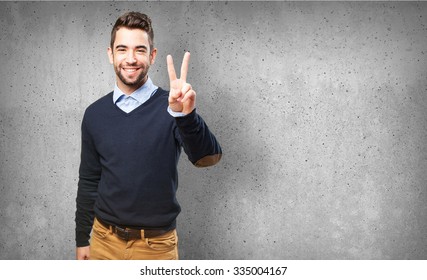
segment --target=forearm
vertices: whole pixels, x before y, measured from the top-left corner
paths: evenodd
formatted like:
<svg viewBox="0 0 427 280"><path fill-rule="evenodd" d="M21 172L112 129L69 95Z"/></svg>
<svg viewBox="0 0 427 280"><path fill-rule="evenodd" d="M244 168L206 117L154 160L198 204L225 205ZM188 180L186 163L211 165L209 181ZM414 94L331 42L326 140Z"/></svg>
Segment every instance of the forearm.
<svg viewBox="0 0 427 280"><path fill-rule="evenodd" d="M190 160L196 167L207 167L216 164L221 159L222 151L220 146L216 138L210 130L202 118L197 114L195 108L191 113L183 117L176 118L176 122L184 149Z"/></svg>
<svg viewBox="0 0 427 280"><path fill-rule="evenodd" d="M86 179L80 178L78 186L78 189L76 201L76 213L75 217L76 227L76 246L79 247L88 246L89 244L90 234L94 219L94 206L97 196L97 187L98 183L96 181L91 181Z"/></svg>

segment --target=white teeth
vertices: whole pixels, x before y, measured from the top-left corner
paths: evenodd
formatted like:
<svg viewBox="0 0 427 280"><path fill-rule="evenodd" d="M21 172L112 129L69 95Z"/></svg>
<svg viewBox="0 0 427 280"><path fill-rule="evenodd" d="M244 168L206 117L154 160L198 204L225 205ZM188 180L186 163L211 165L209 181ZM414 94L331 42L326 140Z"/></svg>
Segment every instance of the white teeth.
<svg viewBox="0 0 427 280"><path fill-rule="evenodd" d="M124 69L125 71L131 73L132 72L136 72L136 69Z"/></svg>

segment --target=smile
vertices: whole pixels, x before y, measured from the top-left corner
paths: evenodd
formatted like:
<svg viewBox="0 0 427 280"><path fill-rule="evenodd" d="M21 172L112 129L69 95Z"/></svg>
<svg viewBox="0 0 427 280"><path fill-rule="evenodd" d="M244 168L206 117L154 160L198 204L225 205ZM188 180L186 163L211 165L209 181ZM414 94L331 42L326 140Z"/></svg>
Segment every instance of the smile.
<svg viewBox="0 0 427 280"><path fill-rule="evenodd" d="M130 73L136 72L136 71L140 69L141 68L122 68L125 72Z"/></svg>

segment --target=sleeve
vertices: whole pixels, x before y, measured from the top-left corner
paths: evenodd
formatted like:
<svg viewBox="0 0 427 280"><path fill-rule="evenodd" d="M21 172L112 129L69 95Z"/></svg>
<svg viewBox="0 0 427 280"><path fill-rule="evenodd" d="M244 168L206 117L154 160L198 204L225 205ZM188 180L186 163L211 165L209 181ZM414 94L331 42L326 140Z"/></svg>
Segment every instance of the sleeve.
<svg viewBox="0 0 427 280"><path fill-rule="evenodd" d="M98 184L101 176L101 166L98 153L97 152L92 139L86 125L86 113L82 121L81 134L82 132L81 152L81 159L79 171L78 191L77 191L75 220L76 224L76 247L82 247L89 245L90 234L94 219L94 206L97 195Z"/></svg>
<svg viewBox="0 0 427 280"><path fill-rule="evenodd" d="M206 167L214 165L221 159L222 151L220 146L216 138L210 131L203 119L196 113L196 108L191 113L183 117L175 118L177 129L176 137L183 147L185 152L187 155L189 160L197 167Z"/></svg>

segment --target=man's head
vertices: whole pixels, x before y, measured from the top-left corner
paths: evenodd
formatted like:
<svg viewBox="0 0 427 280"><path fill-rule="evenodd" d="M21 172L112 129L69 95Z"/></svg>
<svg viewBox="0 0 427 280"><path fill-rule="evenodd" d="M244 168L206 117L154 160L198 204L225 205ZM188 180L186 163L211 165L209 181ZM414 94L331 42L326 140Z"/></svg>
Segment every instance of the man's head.
<svg viewBox="0 0 427 280"><path fill-rule="evenodd" d="M128 95L143 85L147 80L149 67L154 63L157 51L153 46L153 30L151 26L151 21L146 15L135 12L129 12L120 17L116 22L112 30L110 47L108 49L108 54L111 64L113 64L116 75L117 84L122 91Z"/></svg>
<svg viewBox="0 0 427 280"><path fill-rule="evenodd" d="M146 15L138 12L128 12L119 17L113 27L111 34L111 38L110 45L111 49L114 49L114 42L116 37L116 33L120 28L124 27L130 29L138 29L142 30L146 32L148 36L150 47L150 52L153 50L154 34L150 18Z"/></svg>

